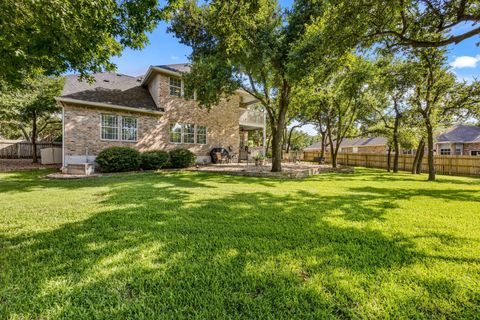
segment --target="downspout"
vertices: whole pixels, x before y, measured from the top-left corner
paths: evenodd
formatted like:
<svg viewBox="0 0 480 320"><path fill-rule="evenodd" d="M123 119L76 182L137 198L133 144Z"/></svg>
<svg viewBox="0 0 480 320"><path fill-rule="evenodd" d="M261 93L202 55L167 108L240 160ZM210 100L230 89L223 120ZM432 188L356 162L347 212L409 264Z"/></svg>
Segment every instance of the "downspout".
<svg viewBox="0 0 480 320"><path fill-rule="evenodd" d="M61 169L63 173L66 169L65 162L65 106L62 101L60 104L62 107L62 169Z"/></svg>
<svg viewBox="0 0 480 320"><path fill-rule="evenodd" d="M61 103L62 107L62 172L66 169L65 162L65 110L64 105L65 104Z"/></svg>

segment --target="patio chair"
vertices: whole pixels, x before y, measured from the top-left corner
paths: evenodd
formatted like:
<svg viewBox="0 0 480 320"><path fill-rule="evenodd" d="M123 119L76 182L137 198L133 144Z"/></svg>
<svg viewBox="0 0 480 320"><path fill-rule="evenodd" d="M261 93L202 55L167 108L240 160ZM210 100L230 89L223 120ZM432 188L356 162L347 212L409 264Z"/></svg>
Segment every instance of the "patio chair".
<svg viewBox="0 0 480 320"><path fill-rule="evenodd" d="M220 163L221 164L225 162L225 160L222 156L222 153L221 152L217 152L216 151L215 156L216 163Z"/></svg>
<svg viewBox="0 0 480 320"><path fill-rule="evenodd" d="M238 162L238 155L234 153L230 153L227 157L227 162L230 163Z"/></svg>

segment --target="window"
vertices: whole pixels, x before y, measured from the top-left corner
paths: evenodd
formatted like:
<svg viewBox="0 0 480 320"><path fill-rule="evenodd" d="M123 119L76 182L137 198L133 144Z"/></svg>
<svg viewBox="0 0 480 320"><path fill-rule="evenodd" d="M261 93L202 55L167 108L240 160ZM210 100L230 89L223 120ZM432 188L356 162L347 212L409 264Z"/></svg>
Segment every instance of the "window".
<svg viewBox="0 0 480 320"><path fill-rule="evenodd" d="M182 83L181 79L170 77L170 96L182 97Z"/></svg>
<svg viewBox="0 0 480 320"><path fill-rule="evenodd" d="M449 149L440 149L440 155L449 155L451 154L451 150Z"/></svg>
<svg viewBox="0 0 480 320"><path fill-rule="evenodd" d="M104 140L136 141L137 141L137 131L138 133L137 119L132 117L111 115L102 114L101 121L101 138Z"/></svg>
<svg viewBox="0 0 480 320"><path fill-rule="evenodd" d="M458 143L455 147L455 155L462 155L463 151L462 145L458 145Z"/></svg>
<svg viewBox="0 0 480 320"><path fill-rule="evenodd" d="M183 127L183 143L187 143L191 144L195 143L195 125L191 124L184 124Z"/></svg>
<svg viewBox="0 0 480 320"><path fill-rule="evenodd" d="M107 140L118 140L118 132L119 128L118 117L113 115L102 115L102 122L101 133L102 139Z"/></svg>
<svg viewBox="0 0 480 320"><path fill-rule="evenodd" d="M471 156L480 156L480 150L471 150L470 152Z"/></svg>
<svg viewBox="0 0 480 320"><path fill-rule="evenodd" d="M173 123L171 124L170 125L170 142L173 143L182 143L182 126L181 124Z"/></svg>
<svg viewBox="0 0 480 320"><path fill-rule="evenodd" d="M125 141L137 141L137 120L136 118L128 117L122 117L122 140Z"/></svg>
<svg viewBox="0 0 480 320"><path fill-rule="evenodd" d="M207 142L207 128L204 126L197 126L197 130L196 132L197 136L196 141L197 144L206 144Z"/></svg>
<svg viewBox="0 0 480 320"><path fill-rule="evenodd" d="M171 123L170 126L170 143L200 144L207 144L207 127L193 124Z"/></svg>

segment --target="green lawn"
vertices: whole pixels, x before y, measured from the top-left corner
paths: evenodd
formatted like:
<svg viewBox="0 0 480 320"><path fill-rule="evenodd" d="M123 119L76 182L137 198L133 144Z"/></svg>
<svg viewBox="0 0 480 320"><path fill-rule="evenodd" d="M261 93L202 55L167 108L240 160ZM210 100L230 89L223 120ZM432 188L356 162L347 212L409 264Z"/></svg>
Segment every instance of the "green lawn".
<svg viewBox="0 0 480 320"><path fill-rule="evenodd" d="M51 181L43 179L46 171L0 174L0 318L27 319L69 318L73 319L184 318L212 319L217 318L299 318L474 318L480 315L480 179L441 176L435 184L405 173L396 175L374 170L358 169L355 175L323 175L297 181L283 181L225 176L203 173L128 174L77 181Z"/></svg>

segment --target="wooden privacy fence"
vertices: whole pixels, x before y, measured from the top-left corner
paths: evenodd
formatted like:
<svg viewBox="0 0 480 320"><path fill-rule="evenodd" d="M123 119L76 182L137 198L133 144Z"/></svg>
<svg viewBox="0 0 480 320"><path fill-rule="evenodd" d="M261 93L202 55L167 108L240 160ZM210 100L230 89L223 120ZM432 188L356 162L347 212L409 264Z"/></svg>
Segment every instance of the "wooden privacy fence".
<svg viewBox="0 0 480 320"><path fill-rule="evenodd" d="M0 159L31 159L32 157L33 147L31 143L23 141L0 140ZM40 150L44 148L57 147L61 147L62 143L40 142L37 145L37 157L41 157Z"/></svg>
<svg viewBox="0 0 480 320"><path fill-rule="evenodd" d="M480 156L457 156L435 155L435 166L437 174L454 175L480 175ZM371 168L387 169L388 158L388 154L354 153L339 153L337 157L338 164L349 166L357 166ZM399 155L399 170L406 171L411 171L415 155ZM314 159L320 156L320 152L304 152L303 157L304 161L314 161ZM422 172L428 172L428 157L425 155L422 162ZM330 154L325 153L326 162L329 163L331 159ZM391 167L393 168L394 155L392 153L391 158Z"/></svg>

